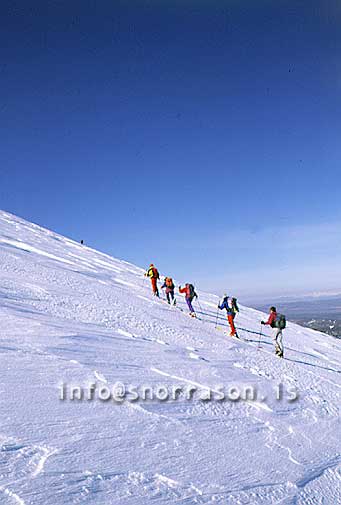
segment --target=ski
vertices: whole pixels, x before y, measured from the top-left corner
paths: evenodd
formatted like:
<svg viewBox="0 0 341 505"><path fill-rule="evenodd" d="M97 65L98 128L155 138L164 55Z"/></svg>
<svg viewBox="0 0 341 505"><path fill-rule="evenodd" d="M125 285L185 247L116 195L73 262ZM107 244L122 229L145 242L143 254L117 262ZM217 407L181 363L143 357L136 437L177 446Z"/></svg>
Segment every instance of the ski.
<svg viewBox="0 0 341 505"><path fill-rule="evenodd" d="M228 329L224 329L226 328L220 326L216 326L216 329L223 332L224 333L228 336L232 338L236 338L240 340L241 340L239 336L237 335L239 334L231 335L230 335L229 331L228 333Z"/></svg>

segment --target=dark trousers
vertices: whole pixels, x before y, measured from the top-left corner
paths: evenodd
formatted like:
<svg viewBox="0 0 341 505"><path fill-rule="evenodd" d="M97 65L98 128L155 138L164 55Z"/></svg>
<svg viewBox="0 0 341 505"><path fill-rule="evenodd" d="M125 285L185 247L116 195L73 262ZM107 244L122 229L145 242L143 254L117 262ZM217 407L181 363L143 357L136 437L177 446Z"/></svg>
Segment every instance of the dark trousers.
<svg viewBox="0 0 341 505"><path fill-rule="evenodd" d="M191 302L192 302L192 299L190 298L186 298L186 300L188 307L190 311L190 312L194 313L195 312Z"/></svg>
<svg viewBox="0 0 341 505"><path fill-rule="evenodd" d="M166 290L166 295L168 303L169 303L174 300L174 290Z"/></svg>

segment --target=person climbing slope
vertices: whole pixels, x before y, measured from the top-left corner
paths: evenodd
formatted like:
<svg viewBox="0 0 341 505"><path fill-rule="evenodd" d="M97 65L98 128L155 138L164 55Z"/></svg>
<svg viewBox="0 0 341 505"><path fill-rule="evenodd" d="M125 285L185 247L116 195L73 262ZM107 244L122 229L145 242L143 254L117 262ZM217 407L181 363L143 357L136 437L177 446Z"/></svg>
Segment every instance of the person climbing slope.
<svg viewBox="0 0 341 505"><path fill-rule="evenodd" d="M192 302L194 298L198 298L198 296L195 291L195 289L193 285L189 283L186 283L184 287L179 286L179 292L181 293L185 293L185 298L190 312L189 315L196 318L196 314L194 309L192 305Z"/></svg>
<svg viewBox="0 0 341 505"><path fill-rule="evenodd" d="M282 341L283 335L282 331L286 326L286 319L284 315L277 313L276 307L274 306L270 308L268 321L261 321L261 325L267 325L271 326L274 330L273 336L273 340L275 345L275 352L279 357L284 358L284 350Z"/></svg>
<svg viewBox="0 0 341 505"><path fill-rule="evenodd" d="M161 287L161 289L164 289L165 287L165 291L167 299L168 304L172 304L171 303L174 305L176 304L176 300L174 296L174 292L175 286L171 277L165 277L164 283Z"/></svg>
<svg viewBox="0 0 341 505"><path fill-rule="evenodd" d="M151 263L149 267L149 268L145 274L145 276L149 277L151 280L152 290L154 295L158 297L159 297L159 293L157 285L157 281L159 278L159 273L156 267Z"/></svg>
<svg viewBox="0 0 341 505"><path fill-rule="evenodd" d="M227 314L227 318L231 329L230 336L236 337L239 338L237 334L236 329L234 323L234 319L239 310L237 303L237 299L235 298L231 298L224 294L223 298L220 304L218 304L218 309L222 310L226 309Z"/></svg>

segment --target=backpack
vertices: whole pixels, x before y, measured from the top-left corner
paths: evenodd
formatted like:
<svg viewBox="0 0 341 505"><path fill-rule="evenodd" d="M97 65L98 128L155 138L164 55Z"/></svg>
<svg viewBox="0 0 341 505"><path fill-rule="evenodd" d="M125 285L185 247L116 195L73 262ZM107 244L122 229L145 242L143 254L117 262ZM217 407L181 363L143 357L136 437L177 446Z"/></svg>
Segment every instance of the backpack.
<svg viewBox="0 0 341 505"><path fill-rule="evenodd" d="M231 300L232 304L232 309L234 314L238 313L239 311L238 305L237 304L237 300L236 298L232 298Z"/></svg>
<svg viewBox="0 0 341 505"><path fill-rule="evenodd" d="M154 267L150 267L148 271L148 276L152 278L156 278L159 279L159 275L158 270Z"/></svg>
<svg viewBox="0 0 341 505"><path fill-rule="evenodd" d="M281 314L277 314L276 318L274 322L274 327L282 330L282 329L286 328L286 319L285 315Z"/></svg>
<svg viewBox="0 0 341 505"><path fill-rule="evenodd" d="M166 287L171 288L169 289L174 289L174 284L172 278L168 277L165 280Z"/></svg>
<svg viewBox="0 0 341 505"><path fill-rule="evenodd" d="M196 293L195 294L195 289L193 285L192 284L188 284L189 294L192 299L194 297Z"/></svg>

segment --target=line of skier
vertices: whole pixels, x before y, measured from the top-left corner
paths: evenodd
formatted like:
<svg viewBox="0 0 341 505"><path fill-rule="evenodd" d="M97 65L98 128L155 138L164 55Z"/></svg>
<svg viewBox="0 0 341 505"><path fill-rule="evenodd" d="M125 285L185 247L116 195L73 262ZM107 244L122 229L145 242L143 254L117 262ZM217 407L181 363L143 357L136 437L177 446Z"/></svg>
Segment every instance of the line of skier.
<svg viewBox="0 0 341 505"><path fill-rule="evenodd" d="M261 321L261 325L267 325L274 329L273 339L275 347L275 351L276 355L282 358L284 357L283 340L283 335L282 331L286 326L286 319L284 315L277 313L276 307L272 306L269 313L269 317L267 321ZM230 327L230 336L239 338L234 322L235 317L239 312L239 308L237 302L237 298L224 294L220 303L218 303L217 310L226 310L227 319ZM198 297L193 284L186 283L184 287L179 286L179 293L185 294L185 298L189 311L189 316L196 318L196 313L192 304L193 300ZM175 290L175 286L172 278L168 276L164 278L164 282L160 289L165 289L165 292L168 304L172 305L176 305ZM160 278L158 269L151 263L144 276L150 277L153 295L159 297L159 292L157 282Z"/></svg>
<svg viewBox="0 0 341 505"><path fill-rule="evenodd" d="M198 298L198 296L193 285L187 282L184 287L179 286L179 293L185 294L185 298L189 311L189 315L196 318L196 313L193 307L192 302L194 298ZM175 286L172 277L165 277L163 285L162 284L161 289L165 289L166 298L168 303L171 304L176 305L175 290ZM159 292L157 282L160 278L159 272L158 271L154 264L151 264L145 274L145 276L149 277L151 281L152 289L154 295L159 297Z"/></svg>

